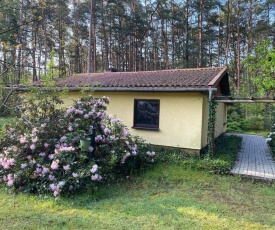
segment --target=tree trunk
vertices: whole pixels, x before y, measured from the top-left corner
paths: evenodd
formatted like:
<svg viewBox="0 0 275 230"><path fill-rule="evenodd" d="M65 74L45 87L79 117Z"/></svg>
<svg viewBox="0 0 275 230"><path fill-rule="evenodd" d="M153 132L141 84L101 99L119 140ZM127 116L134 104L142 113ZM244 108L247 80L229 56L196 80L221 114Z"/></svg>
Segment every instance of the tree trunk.
<svg viewBox="0 0 275 230"><path fill-rule="evenodd" d="M228 65L228 56L230 43L231 31L231 13L232 5L231 0L228 0L227 5L227 11L228 9L227 16L227 27L226 44L225 55L226 65Z"/></svg>
<svg viewBox="0 0 275 230"><path fill-rule="evenodd" d="M202 65L202 22L203 20L202 15L204 0L200 0L199 6L198 19L198 57L197 66L199 69Z"/></svg>
<svg viewBox="0 0 275 230"><path fill-rule="evenodd" d="M94 0L91 0L90 4L90 21L89 38L88 57L88 62L87 66L88 66L87 72L89 73L96 72L96 39L95 34L96 36L95 27L95 4Z"/></svg>

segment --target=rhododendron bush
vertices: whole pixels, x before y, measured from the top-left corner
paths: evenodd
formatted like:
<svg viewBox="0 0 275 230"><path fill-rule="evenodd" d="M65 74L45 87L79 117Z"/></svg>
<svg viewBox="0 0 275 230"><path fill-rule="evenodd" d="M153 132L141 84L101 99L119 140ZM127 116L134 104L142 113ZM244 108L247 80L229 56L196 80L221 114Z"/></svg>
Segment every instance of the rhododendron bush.
<svg viewBox="0 0 275 230"><path fill-rule="evenodd" d="M16 191L28 192L42 194L51 193L55 196L70 193L90 187L95 188L98 184L110 181L120 177L125 177L134 170L139 170L152 162L155 154L153 151L149 151L150 146L146 144L139 138L131 136L121 120L111 115L106 115L106 106L109 102L109 99L105 97L97 99L90 96L79 99L68 109L63 109L59 106L63 102L57 97L38 94L35 97L27 100L23 100L21 104L17 109L17 118L15 123L6 127L5 132L0 144L0 179L7 187ZM87 137L88 134L90 138L94 138L94 146L91 146L85 151L81 149L79 144L81 139ZM94 132L93 136L89 135Z"/></svg>

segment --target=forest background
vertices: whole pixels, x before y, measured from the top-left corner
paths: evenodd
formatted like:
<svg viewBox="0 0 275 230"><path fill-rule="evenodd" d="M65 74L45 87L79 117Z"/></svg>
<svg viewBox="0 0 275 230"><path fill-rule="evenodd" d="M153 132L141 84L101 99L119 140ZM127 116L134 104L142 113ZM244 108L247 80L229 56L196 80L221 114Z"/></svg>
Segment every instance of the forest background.
<svg viewBox="0 0 275 230"><path fill-rule="evenodd" d="M92 72L103 72L107 69L114 68L120 71L145 71L165 69L227 66L229 70L231 93L234 97L274 97L273 87L265 96L258 85L263 73L251 68L255 60L265 58L266 51L274 52L275 38L275 0L141 0L0 0L0 77L1 89L5 86L24 84L43 79L44 75L58 79L75 73ZM238 104L229 107L229 131L240 131L253 129L262 130L272 126L274 105L269 104ZM1 116L8 112L8 92L1 90ZM258 58L257 47L265 50ZM271 78L274 78L274 65ZM245 64L249 58L249 65Z"/></svg>

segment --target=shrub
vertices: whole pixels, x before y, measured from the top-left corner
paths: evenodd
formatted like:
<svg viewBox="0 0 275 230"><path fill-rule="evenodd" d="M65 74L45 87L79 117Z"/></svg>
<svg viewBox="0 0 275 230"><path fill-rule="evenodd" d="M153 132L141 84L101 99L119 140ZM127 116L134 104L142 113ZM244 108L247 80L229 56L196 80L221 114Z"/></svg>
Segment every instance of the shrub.
<svg viewBox="0 0 275 230"><path fill-rule="evenodd" d="M266 141L270 147L273 154L275 157L275 125L274 123L271 129L271 131L266 140Z"/></svg>
<svg viewBox="0 0 275 230"><path fill-rule="evenodd" d="M199 161L198 160L197 167L199 169L206 170L212 173L217 174L229 174L232 166L231 163L225 160L219 159L215 159L205 158Z"/></svg>
<svg viewBox="0 0 275 230"><path fill-rule="evenodd" d="M42 194L51 193L55 196L75 192L89 187L94 188L100 183L113 180L120 176L124 177L130 173L144 168L152 162L156 152L149 151L150 146L139 138L131 136L121 120L111 115L106 115L106 106L109 102L109 99L105 97L98 99L89 96L76 100L72 106L66 110L61 108L62 101L57 97L38 94L35 97L28 100L23 100L17 111L18 117L13 125L8 125L0 144L0 178L5 185L17 191L29 192ZM93 132L93 136L89 136L95 144L86 150L79 147L79 141Z"/></svg>

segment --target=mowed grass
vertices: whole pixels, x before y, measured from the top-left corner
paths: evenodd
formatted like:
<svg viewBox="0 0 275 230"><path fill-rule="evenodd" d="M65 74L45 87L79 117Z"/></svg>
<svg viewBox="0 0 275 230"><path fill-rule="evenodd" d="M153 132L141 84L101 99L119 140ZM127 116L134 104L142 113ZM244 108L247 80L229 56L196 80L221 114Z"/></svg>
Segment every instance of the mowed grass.
<svg viewBox="0 0 275 230"><path fill-rule="evenodd" d="M10 193L4 188L0 188L0 229L132 229L234 229L275 229L275 207L274 203L275 191L275 185L254 183L253 181L243 181L238 177L215 175L205 171L197 170L187 164L180 157L179 160L164 161L159 163L152 169L137 176L129 178L123 182L111 185L103 185L95 192L87 192L69 197L63 197L56 200L52 197L42 197L25 194L16 194ZM233 143L222 143L222 148L216 148L220 153L221 158L227 158L223 151L227 149L233 152L236 145L234 138L227 139Z"/></svg>
<svg viewBox="0 0 275 230"><path fill-rule="evenodd" d="M14 118L10 117L0 117L0 127L1 127L6 124L10 123L14 121Z"/></svg>
<svg viewBox="0 0 275 230"><path fill-rule="evenodd" d="M3 187L0 191L0 217L1 229L275 229L275 207L274 203L275 191L274 185L260 184L255 184L251 181L242 181L237 177L213 175L206 172L185 169L180 165L161 164L138 178L131 178L126 182L114 185L103 186L97 191L93 193L87 193L59 199L38 197L21 194L16 195L7 193Z"/></svg>

